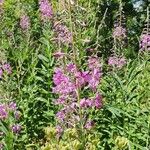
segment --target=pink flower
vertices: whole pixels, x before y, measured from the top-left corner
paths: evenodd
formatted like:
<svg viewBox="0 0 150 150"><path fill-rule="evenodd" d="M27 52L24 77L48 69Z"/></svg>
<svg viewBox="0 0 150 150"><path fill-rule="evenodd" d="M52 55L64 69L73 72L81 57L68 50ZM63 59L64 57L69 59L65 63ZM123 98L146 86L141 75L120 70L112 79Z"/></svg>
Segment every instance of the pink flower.
<svg viewBox="0 0 150 150"><path fill-rule="evenodd" d="M11 102L9 105L9 109L13 111L15 111L17 109L16 104L15 102Z"/></svg>
<svg viewBox="0 0 150 150"><path fill-rule="evenodd" d="M91 74L91 77L89 81L88 80L89 86L90 88L95 91L97 88L100 82L100 81L102 74L100 71L101 70L96 68L92 70L90 76Z"/></svg>
<svg viewBox="0 0 150 150"><path fill-rule="evenodd" d="M61 68L56 68L54 72L56 73L54 74L53 79L54 83L56 86L61 84L63 82L68 82L69 79L68 78L63 72Z"/></svg>
<svg viewBox="0 0 150 150"><path fill-rule="evenodd" d="M78 103L74 102L72 103L71 103L70 107L72 110L76 110L78 106Z"/></svg>
<svg viewBox="0 0 150 150"><path fill-rule="evenodd" d="M64 74L62 70L60 68L56 68L58 69L55 69L55 73L53 77L54 84L57 86L53 87L53 92L57 94L64 95L71 93L75 91L75 84L72 82L71 81L68 76Z"/></svg>
<svg viewBox="0 0 150 150"><path fill-rule="evenodd" d="M66 111L62 110L58 112L57 112L56 116L58 120L63 121L65 118L65 112Z"/></svg>
<svg viewBox="0 0 150 150"><path fill-rule="evenodd" d="M3 71L0 67L0 78L2 78L3 72Z"/></svg>
<svg viewBox="0 0 150 150"><path fill-rule="evenodd" d="M4 104L0 104L0 119L4 120L7 119L8 115L7 106Z"/></svg>
<svg viewBox="0 0 150 150"><path fill-rule="evenodd" d="M15 132L16 134L20 133L21 129L21 125L17 124L16 124L12 126L12 130L14 134Z"/></svg>
<svg viewBox="0 0 150 150"><path fill-rule="evenodd" d="M140 45L141 50L150 50L149 46L150 48L150 35L148 34L143 34L142 36L141 34Z"/></svg>
<svg viewBox="0 0 150 150"><path fill-rule="evenodd" d="M114 30L113 35L114 38L125 38L126 36L126 29L120 26L118 28L117 26Z"/></svg>
<svg viewBox="0 0 150 150"><path fill-rule="evenodd" d="M93 127L95 123L93 122L95 121L89 120L88 120L85 125L85 128L89 130Z"/></svg>
<svg viewBox="0 0 150 150"><path fill-rule="evenodd" d="M93 56L88 59L88 63L89 69L94 70L92 69L99 68L101 67L100 61L99 63L99 58L97 56Z"/></svg>
<svg viewBox="0 0 150 150"><path fill-rule="evenodd" d="M73 63L71 63L67 65L67 71L73 73L75 73L76 67Z"/></svg>
<svg viewBox="0 0 150 150"><path fill-rule="evenodd" d="M87 107L87 103L85 98L83 99L81 99L80 103L80 107Z"/></svg>
<svg viewBox="0 0 150 150"><path fill-rule="evenodd" d="M23 29L21 30L25 30L29 29L30 25L30 20L28 16L27 15L23 15L22 17L21 15L20 22L20 27Z"/></svg>
<svg viewBox="0 0 150 150"><path fill-rule="evenodd" d="M81 99L80 103L80 107L85 108L94 106L93 105L93 101L88 99L84 99L86 98L82 99Z"/></svg>
<svg viewBox="0 0 150 150"><path fill-rule="evenodd" d="M55 104L57 105L64 104L66 99L66 97L64 96L62 96L56 100Z"/></svg>
<svg viewBox="0 0 150 150"><path fill-rule="evenodd" d="M9 74L13 73L12 72L12 69L10 65L11 64L6 63L2 65L3 70L7 72Z"/></svg>
<svg viewBox="0 0 150 150"><path fill-rule="evenodd" d="M67 27L68 26L63 25L59 23L55 23L54 27L54 31L56 34L56 39L58 43L67 44L71 44L72 42L72 34Z"/></svg>
<svg viewBox="0 0 150 150"><path fill-rule="evenodd" d="M76 78L76 86L79 87L80 87L86 83L85 78L83 76L82 72L76 72L75 76Z"/></svg>
<svg viewBox="0 0 150 150"><path fill-rule="evenodd" d="M100 109L102 106L102 95L101 95L98 93L95 98L94 103L95 107L98 109Z"/></svg>
<svg viewBox="0 0 150 150"><path fill-rule="evenodd" d="M109 65L114 67L121 68L126 64L126 59L124 57L120 57L113 56L109 57L108 63Z"/></svg>
<svg viewBox="0 0 150 150"><path fill-rule="evenodd" d="M52 7L48 0L39 0L39 9L41 13L41 16L42 20L46 21L47 20L52 19L53 15L53 12Z"/></svg>

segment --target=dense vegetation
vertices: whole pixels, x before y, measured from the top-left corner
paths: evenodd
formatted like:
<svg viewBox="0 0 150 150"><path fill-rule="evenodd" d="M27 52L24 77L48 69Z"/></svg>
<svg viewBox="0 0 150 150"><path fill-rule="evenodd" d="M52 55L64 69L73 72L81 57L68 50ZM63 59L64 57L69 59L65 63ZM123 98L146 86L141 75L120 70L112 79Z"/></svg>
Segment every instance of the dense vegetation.
<svg viewBox="0 0 150 150"><path fill-rule="evenodd" d="M149 53L150 49L150 4L145 0L50 0L0 0L0 106L0 149L5 150L109 150L150 150L150 145L150 57Z"/></svg>

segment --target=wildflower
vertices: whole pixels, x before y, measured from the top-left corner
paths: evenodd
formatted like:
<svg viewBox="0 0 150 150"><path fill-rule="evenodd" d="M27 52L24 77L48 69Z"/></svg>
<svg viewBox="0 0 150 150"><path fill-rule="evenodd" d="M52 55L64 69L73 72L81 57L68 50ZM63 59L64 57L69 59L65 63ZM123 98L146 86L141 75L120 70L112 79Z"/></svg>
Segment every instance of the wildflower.
<svg viewBox="0 0 150 150"><path fill-rule="evenodd" d="M96 96L94 102L95 107L98 109L102 107L102 96L100 94L96 94Z"/></svg>
<svg viewBox="0 0 150 150"><path fill-rule="evenodd" d="M85 99L81 99L80 103L80 107L92 107L93 105L93 104L92 100L87 99L83 98Z"/></svg>
<svg viewBox="0 0 150 150"><path fill-rule="evenodd" d="M62 83L63 82L67 82L68 80L67 76L64 75L66 74L64 74L62 69L60 68L55 68L54 73L53 79L54 83L56 86Z"/></svg>
<svg viewBox="0 0 150 150"><path fill-rule="evenodd" d="M41 13L41 16L42 20L47 20L52 19L53 15L53 12L52 7L48 0L39 0L39 9Z"/></svg>
<svg viewBox="0 0 150 150"><path fill-rule="evenodd" d="M3 71L0 67L0 78L2 78L3 72Z"/></svg>
<svg viewBox="0 0 150 150"><path fill-rule="evenodd" d="M142 36L141 34L140 45L141 50L150 50L149 48L150 46L150 35L148 34L143 34Z"/></svg>
<svg viewBox="0 0 150 150"><path fill-rule="evenodd" d="M72 63L71 63L67 65L66 69L68 72L75 73L76 69L76 66Z"/></svg>
<svg viewBox="0 0 150 150"><path fill-rule="evenodd" d="M90 120L88 120L85 125L85 128L89 130L94 126L94 121Z"/></svg>
<svg viewBox="0 0 150 150"><path fill-rule="evenodd" d="M65 112L66 111L62 110L58 112L57 112L56 116L58 120L63 121L65 117Z"/></svg>
<svg viewBox="0 0 150 150"><path fill-rule="evenodd" d="M87 102L85 98L81 100L80 103L80 107L87 107Z"/></svg>
<svg viewBox="0 0 150 150"><path fill-rule="evenodd" d="M101 63L100 65L99 60L97 56L93 56L89 58L88 61L88 65L90 72L86 75L86 79L89 84L89 87L93 90L95 91L97 88L100 82L101 76L102 76L101 67Z"/></svg>
<svg viewBox="0 0 150 150"><path fill-rule="evenodd" d="M23 15L22 17L21 15L20 22L20 27L23 29L21 30L25 30L29 29L30 25L30 20L28 16L27 15Z"/></svg>
<svg viewBox="0 0 150 150"><path fill-rule="evenodd" d="M89 87L93 90L95 91L98 86L99 85L102 74L100 71L100 69L95 68L94 70L93 68L93 72L92 70L90 76L88 83L89 83Z"/></svg>
<svg viewBox="0 0 150 150"><path fill-rule="evenodd" d="M15 111L17 109L16 104L15 102L11 102L9 105L9 109L13 111Z"/></svg>
<svg viewBox="0 0 150 150"><path fill-rule="evenodd" d="M62 96L56 100L55 104L57 105L64 104L66 99L65 95L64 97Z"/></svg>
<svg viewBox="0 0 150 150"><path fill-rule="evenodd" d="M109 57L108 63L109 65L114 67L121 68L126 64L126 59L124 57L120 57L113 56Z"/></svg>
<svg viewBox="0 0 150 150"><path fill-rule="evenodd" d="M74 102L72 104L71 102L70 108L74 110L76 110L78 106L78 103Z"/></svg>
<svg viewBox="0 0 150 150"><path fill-rule="evenodd" d="M90 70L92 70L96 68L100 68L101 66L99 60L97 56L93 56L89 58L88 61L88 65Z"/></svg>
<svg viewBox="0 0 150 150"><path fill-rule="evenodd" d="M86 81L84 77L82 72L77 72L75 73L76 81L76 86L79 87L80 87L86 83Z"/></svg>
<svg viewBox="0 0 150 150"><path fill-rule="evenodd" d="M12 72L12 69L10 65L11 64L6 63L2 65L3 70L7 72L9 74L13 73Z"/></svg>
<svg viewBox="0 0 150 150"><path fill-rule="evenodd" d="M81 90L86 88L89 87L93 90L96 91L100 81L102 73L101 72L101 66L99 62L99 59L95 56L94 58L93 56L89 58L88 62L89 70L87 71L79 71L73 63L70 63L63 68L57 68L54 70L54 74L53 79L54 83L53 92L59 95L59 97L56 101L55 104L57 104L63 106L63 108L56 114L56 118L60 121L67 125L67 128L71 128L75 126L82 120L86 125L85 125L85 129L89 129L93 126L93 122L92 121L86 122L87 118L86 119L85 111L87 111L87 109L96 108L98 109L102 107L102 98L100 94L96 95L95 99L86 98L80 99L78 99L78 89ZM80 108L84 109L80 112L84 112L84 114L82 114L82 118L78 113ZM59 132L59 127L58 129L58 134Z"/></svg>
<svg viewBox="0 0 150 150"><path fill-rule="evenodd" d="M21 125L17 124L16 124L12 126L12 132L18 134L20 133L21 129Z"/></svg>
<svg viewBox="0 0 150 150"><path fill-rule="evenodd" d="M56 34L56 38L57 42L59 42L63 44L71 44L72 42L72 34L66 26L59 23L55 23L54 27L54 31Z"/></svg>
<svg viewBox="0 0 150 150"><path fill-rule="evenodd" d="M116 38L125 38L126 36L126 29L121 26L119 26L115 28L113 32L113 37Z"/></svg>
<svg viewBox="0 0 150 150"><path fill-rule="evenodd" d="M69 93L70 93L74 92L75 88L75 86L73 82L71 82L71 80L64 74L60 68L57 68L55 71L55 73L53 77L54 84L57 86L53 87L53 92L58 94L65 95Z"/></svg>
<svg viewBox="0 0 150 150"><path fill-rule="evenodd" d="M5 104L0 104L0 119L4 120L7 119L8 116L7 107Z"/></svg>

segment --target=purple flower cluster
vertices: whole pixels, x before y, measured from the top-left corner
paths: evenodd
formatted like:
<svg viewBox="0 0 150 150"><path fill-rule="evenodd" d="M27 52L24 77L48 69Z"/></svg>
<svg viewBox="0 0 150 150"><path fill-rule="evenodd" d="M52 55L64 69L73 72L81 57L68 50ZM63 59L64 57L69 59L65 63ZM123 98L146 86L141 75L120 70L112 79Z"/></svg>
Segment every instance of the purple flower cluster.
<svg viewBox="0 0 150 150"><path fill-rule="evenodd" d="M54 84L57 85L53 88L53 92L57 94L64 95L66 95L70 93L74 92L75 88L75 84L72 82L71 82L70 78L66 75L64 73L62 69L60 68L56 68L55 71L55 73L53 77Z"/></svg>
<svg viewBox="0 0 150 150"><path fill-rule="evenodd" d="M140 43L140 49L143 50L150 50L150 35L148 34L143 34L142 36L141 34Z"/></svg>
<svg viewBox="0 0 150 150"><path fill-rule="evenodd" d="M123 57L112 56L110 57L109 57L108 61L108 65L118 68L122 68L126 63L126 59Z"/></svg>
<svg viewBox="0 0 150 150"><path fill-rule="evenodd" d="M125 38L126 36L126 29L120 26L119 26L115 28L114 27L113 36L113 37L118 39L119 38Z"/></svg>
<svg viewBox="0 0 150 150"><path fill-rule="evenodd" d="M39 0L39 8L41 15L41 19L45 21L51 19L52 19L53 15L53 12L52 7L48 0Z"/></svg>
<svg viewBox="0 0 150 150"><path fill-rule="evenodd" d="M21 112L17 111L17 108L16 103L12 102L8 104L0 104L0 119L2 120L6 120L8 118L10 113L13 113L14 117L18 120L20 117L20 113Z"/></svg>
<svg viewBox="0 0 150 150"><path fill-rule="evenodd" d="M23 15L22 17L21 15L20 22L20 26L22 30L28 30L30 26L30 20L28 16L27 15Z"/></svg>
<svg viewBox="0 0 150 150"><path fill-rule="evenodd" d="M7 119L8 115L7 106L4 104L0 104L0 119L3 120Z"/></svg>
<svg viewBox="0 0 150 150"><path fill-rule="evenodd" d="M54 31L56 35L56 41L64 44L68 44L72 43L72 34L66 26L62 24L57 22L57 23L54 24Z"/></svg>
<svg viewBox="0 0 150 150"><path fill-rule="evenodd" d="M90 57L88 61L89 65L89 69L90 71L88 79L89 87L91 87L92 90L96 91L97 88L99 84L101 76L102 76L101 67L100 63L99 65L99 61L98 57L93 57L95 56L91 57Z"/></svg>
<svg viewBox="0 0 150 150"><path fill-rule="evenodd" d="M8 73L6 74L11 74L12 73L12 69L9 63L5 63L1 65L0 70L0 78L2 78L4 72Z"/></svg>
<svg viewBox="0 0 150 150"><path fill-rule="evenodd" d="M20 113L17 109L16 103L12 102L8 104L0 104L0 120L8 122L7 121L7 118L8 120L10 116L14 117L16 121L20 118ZM14 133L19 133L21 129L21 126L17 124L16 126L15 124L11 126L13 127L11 128Z"/></svg>
<svg viewBox="0 0 150 150"><path fill-rule="evenodd" d="M85 128L89 130L93 127L95 123L93 122L95 121L89 120L88 120L85 125Z"/></svg>
<svg viewBox="0 0 150 150"><path fill-rule="evenodd" d="M94 107L98 109L100 109L102 106L102 96L98 93L97 93L95 98L93 99L84 99L86 98L82 99L81 99L80 103L80 107L83 108L89 108Z"/></svg>
<svg viewBox="0 0 150 150"><path fill-rule="evenodd" d="M102 106L102 96L97 91L98 86L102 75L101 70L101 65L100 65L98 57L94 56L93 56L88 59L88 71L79 71L76 66L76 65L72 63L68 64L65 68L56 68L54 71L53 81L55 86L53 88L53 93L57 94L59 96L57 100L55 102L56 105L60 105L62 108L61 110L57 112L56 117L57 118L60 125L59 126L67 124L67 126L72 127L79 122L81 118L79 116L79 110L82 110L83 113L87 115L86 113L88 109L100 109ZM82 90L83 89L88 89L93 91L91 92L95 92L95 97L89 98L85 98L79 99L78 90ZM87 129L89 125L90 126L87 120L88 119L84 119L86 125L86 121L87 123Z"/></svg>
<svg viewBox="0 0 150 150"><path fill-rule="evenodd" d="M21 130L21 125L19 124L14 124L12 127L12 132L16 134L19 134Z"/></svg>

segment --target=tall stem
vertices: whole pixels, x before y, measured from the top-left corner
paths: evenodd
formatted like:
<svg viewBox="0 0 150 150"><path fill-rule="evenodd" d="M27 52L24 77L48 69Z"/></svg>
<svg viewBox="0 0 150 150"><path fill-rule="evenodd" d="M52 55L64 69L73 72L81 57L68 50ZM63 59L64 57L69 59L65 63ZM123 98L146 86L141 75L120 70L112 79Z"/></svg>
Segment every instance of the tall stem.
<svg viewBox="0 0 150 150"><path fill-rule="evenodd" d="M69 0L68 4L69 10L70 24L71 28L72 40L72 44L73 56L73 60L76 68L75 70L76 74L78 70L77 71L78 66L77 61L77 52L75 47L73 33L74 29L74 25L72 19L71 4ZM75 82L77 86L76 92L77 96L77 100L79 105L79 113L80 121L81 133L82 131L81 135L83 136L81 136L83 141L82 140L83 144L83 147L85 147L85 137L84 128L84 124L82 119L83 119L82 115L82 111L80 107L80 98L81 100L80 95L80 88L78 86L78 82L75 78Z"/></svg>

